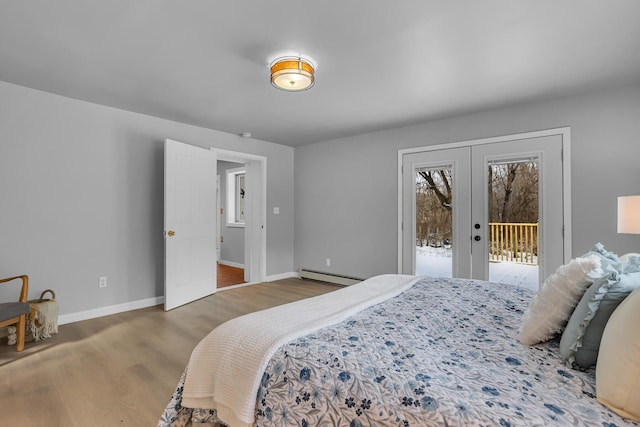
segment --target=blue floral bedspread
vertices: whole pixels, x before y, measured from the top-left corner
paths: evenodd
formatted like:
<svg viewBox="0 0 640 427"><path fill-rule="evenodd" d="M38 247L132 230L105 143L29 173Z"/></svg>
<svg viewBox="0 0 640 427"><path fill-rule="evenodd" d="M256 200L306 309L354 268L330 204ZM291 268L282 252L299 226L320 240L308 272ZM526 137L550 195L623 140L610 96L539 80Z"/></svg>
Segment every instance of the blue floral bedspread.
<svg viewBox="0 0 640 427"><path fill-rule="evenodd" d="M424 279L399 296L365 310L344 322L290 342L276 352L264 373L257 400L256 421L257 426L463 426L568 425L605 426L637 425L618 416L596 401L594 373L573 371L561 364L557 342L530 347L519 344L517 336L522 315L532 295L531 291L502 284L462 279ZM189 418L225 425L215 419L215 411L194 411L180 407L181 382L158 425L183 425Z"/></svg>

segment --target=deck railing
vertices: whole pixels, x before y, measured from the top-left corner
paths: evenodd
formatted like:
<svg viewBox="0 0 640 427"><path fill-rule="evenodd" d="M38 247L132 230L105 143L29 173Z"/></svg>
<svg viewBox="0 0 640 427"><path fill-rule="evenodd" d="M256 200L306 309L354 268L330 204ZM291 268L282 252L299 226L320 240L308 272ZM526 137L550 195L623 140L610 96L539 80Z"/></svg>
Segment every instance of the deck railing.
<svg viewBox="0 0 640 427"><path fill-rule="evenodd" d="M538 223L489 223L489 260L494 262L507 261L533 265L538 265Z"/></svg>

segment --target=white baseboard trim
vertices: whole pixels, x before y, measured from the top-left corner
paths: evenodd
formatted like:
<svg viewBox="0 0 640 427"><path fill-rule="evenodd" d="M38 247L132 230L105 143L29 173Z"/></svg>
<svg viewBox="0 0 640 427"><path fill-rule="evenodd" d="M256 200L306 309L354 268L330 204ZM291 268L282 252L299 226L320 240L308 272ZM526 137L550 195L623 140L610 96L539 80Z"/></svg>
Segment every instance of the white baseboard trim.
<svg viewBox="0 0 640 427"><path fill-rule="evenodd" d="M108 306L85 311L60 315L58 319L58 324L61 325L97 318L110 315L133 310L159 305L164 303L164 296L146 299ZM265 281L270 282L283 279L300 277L297 272L287 272L279 274L267 276ZM220 290L231 289L256 284L256 282L252 282L223 288L218 289ZM221 264L230 265L231 263L224 261L219 261ZM231 266L237 266L240 264L235 264Z"/></svg>
<svg viewBox="0 0 640 427"><path fill-rule="evenodd" d="M164 303L164 296L156 297L103 307L85 311L74 313L60 315L58 319L58 324L61 325L105 316L133 310L159 305Z"/></svg>
<svg viewBox="0 0 640 427"><path fill-rule="evenodd" d="M229 261L221 260L219 260L218 263L221 264L228 266L245 269L244 268L244 264L237 263Z"/></svg>
<svg viewBox="0 0 640 427"><path fill-rule="evenodd" d="M296 272L285 272L287 273L283 273L267 276L265 280L267 282L269 282L290 278L298 278L299 274Z"/></svg>

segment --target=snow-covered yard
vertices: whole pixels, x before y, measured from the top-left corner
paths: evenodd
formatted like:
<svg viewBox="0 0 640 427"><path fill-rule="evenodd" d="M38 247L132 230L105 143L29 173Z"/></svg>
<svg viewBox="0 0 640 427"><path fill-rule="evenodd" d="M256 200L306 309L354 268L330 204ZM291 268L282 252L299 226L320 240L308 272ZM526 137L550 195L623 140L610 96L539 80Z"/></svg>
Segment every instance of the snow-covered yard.
<svg viewBox="0 0 640 427"><path fill-rule="evenodd" d="M537 290L539 286L538 267L530 265L521 264L513 262L491 262L489 265L489 280L502 283L508 283L527 288ZM416 275L425 275L437 277L452 277L452 251L449 249L425 247L416 247Z"/></svg>

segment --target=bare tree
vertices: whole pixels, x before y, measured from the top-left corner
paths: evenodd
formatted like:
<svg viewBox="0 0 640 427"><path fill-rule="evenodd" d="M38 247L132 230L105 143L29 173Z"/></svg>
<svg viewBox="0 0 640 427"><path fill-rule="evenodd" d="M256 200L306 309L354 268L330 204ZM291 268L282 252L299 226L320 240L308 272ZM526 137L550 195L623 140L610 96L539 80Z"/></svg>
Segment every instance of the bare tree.
<svg viewBox="0 0 640 427"><path fill-rule="evenodd" d="M517 175L517 171L520 163L511 163L507 165L507 169L506 180L504 184L504 196L501 215L502 222L510 222L509 213L508 209L511 198L513 183Z"/></svg>
<svg viewBox="0 0 640 427"><path fill-rule="evenodd" d="M428 190L433 192L439 201L441 206L451 212L452 207L451 202L452 198L452 194L450 180L450 171L441 170L435 171L430 171L432 170L418 172L428 184ZM436 179L439 181L436 185ZM437 185L441 183L443 185Z"/></svg>
<svg viewBox="0 0 640 427"><path fill-rule="evenodd" d="M452 231L451 217L452 213L452 201L451 171L443 169L423 170L416 173L416 244L420 246L426 245L434 247L442 247L451 243Z"/></svg>

